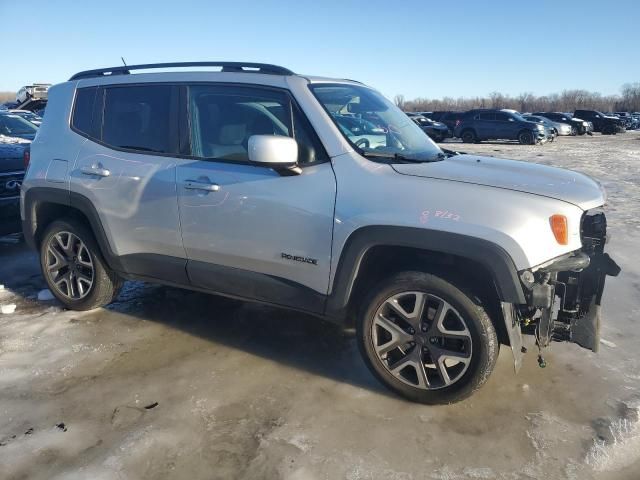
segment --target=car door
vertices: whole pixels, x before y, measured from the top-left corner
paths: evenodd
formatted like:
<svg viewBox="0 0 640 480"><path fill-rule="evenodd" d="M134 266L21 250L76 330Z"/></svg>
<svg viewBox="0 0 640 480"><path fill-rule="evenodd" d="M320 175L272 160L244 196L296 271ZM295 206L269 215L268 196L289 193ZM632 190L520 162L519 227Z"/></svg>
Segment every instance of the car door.
<svg viewBox="0 0 640 480"><path fill-rule="evenodd" d="M492 112L483 112L476 115L474 123L478 134L479 138L484 139L490 139L499 138L495 135L497 135L495 121L495 114Z"/></svg>
<svg viewBox="0 0 640 480"><path fill-rule="evenodd" d="M191 160L183 160L177 167L177 182L182 236L188 260L187 269L192 285L221 293L321 313L328 289L336 182L332 166L311 128L286 91L264 87L221 85L190 85L185 92L187 110ZM248 162L247 145L251 135L292 135L298 142L300 167L299 174L285 174Z"/></svg>
<svg viewBox="0 0 640 480"><path fill-rule="evenodd" d="M76 110L82 110L81 103L92 101L93 118L85 132L73 129L88 138L81 147L70 176L71 203L84 201L95 211L113 254L119 263L118 268L132 274L184 284L188 283L185 270L186 258L181 238L175 180L177 147L177 87L169 85L148 84L110 86L93 90L94 98L90 98L91 89L79 89L76 95ZM83 100L86 92L89 99Z"/></svg>
<svg viewBox="0 0 640 480"><path fill-rule="evenodd" d="M496 138L505 139L517 139L518 131L520 127L518 123L514 117L505 112L495 112L495 120L496 130L499 136Z"/></svg>

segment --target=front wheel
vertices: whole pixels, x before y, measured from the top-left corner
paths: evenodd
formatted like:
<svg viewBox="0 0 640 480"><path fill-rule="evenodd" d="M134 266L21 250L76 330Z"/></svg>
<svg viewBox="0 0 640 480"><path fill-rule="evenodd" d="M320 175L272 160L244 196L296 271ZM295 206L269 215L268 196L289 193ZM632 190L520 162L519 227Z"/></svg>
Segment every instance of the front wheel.
<svg viewBox="0 0 640 480"><path fill-rule="evenodd" d="M454 285L439 277L421 272L403 272L381 283L366 300L357 322L357 336L360 350L369 369L385 386L400 395L413 401L428 404L441 404L459 401L471 395L486 382L496 363L499 347L495 329L484 309Z"/></svg>
<svg viewBox="0 0 640 480"><path fill-rule="evenodd" d="M107 305L116 297L122 283L121 279L109 268L104 260L92 234L82 223L73 219L53 221L44 232L40 246L40 260L42 272L46 282L53 295L67 307L73 310L87 310Z"/></svg>

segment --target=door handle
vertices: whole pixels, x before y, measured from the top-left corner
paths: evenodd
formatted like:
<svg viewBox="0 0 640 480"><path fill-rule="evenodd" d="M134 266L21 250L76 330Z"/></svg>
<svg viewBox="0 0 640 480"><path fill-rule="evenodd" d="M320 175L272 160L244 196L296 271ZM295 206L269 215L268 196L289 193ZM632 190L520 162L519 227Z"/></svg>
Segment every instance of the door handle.
<svg viewBox="0 0 640 480"><path fill-rule="evenodd" d="M184 188L192 190L201 190L209 192L216 192L220 190L220 185L213 183L201 182L193 180L187 180L184 184Z"/></svg>
<svg viewBox="0 0 640 480"><path fill-rule="evenodd" d="M110 176L110 171L104 168L100 165L93 165L91 166L86 166L81 168L80 170L82 174L93 176L106 177Z"/></svg>

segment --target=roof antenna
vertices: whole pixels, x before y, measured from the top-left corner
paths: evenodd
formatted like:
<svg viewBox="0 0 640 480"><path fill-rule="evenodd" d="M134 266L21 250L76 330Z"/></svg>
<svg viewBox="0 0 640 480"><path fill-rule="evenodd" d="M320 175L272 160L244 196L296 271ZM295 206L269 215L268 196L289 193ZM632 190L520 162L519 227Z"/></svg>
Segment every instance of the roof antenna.
<svg viewBox="0 0 640 480"><path fill-rule="evenodd" d="M125 67L127 66L127 65L123 57L121 55L121 59Z"/></svg>

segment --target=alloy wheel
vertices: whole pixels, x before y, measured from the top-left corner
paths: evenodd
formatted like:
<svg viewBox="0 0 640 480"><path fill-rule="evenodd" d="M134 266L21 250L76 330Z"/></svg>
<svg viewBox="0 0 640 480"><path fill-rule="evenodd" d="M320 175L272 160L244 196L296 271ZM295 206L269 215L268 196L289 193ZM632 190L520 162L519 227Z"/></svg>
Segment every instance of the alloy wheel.
<svg viewBox="0 0 640 480"><path fill-rule="evenodd" d="M64 231L54 234L49 238L46 253L46 272L51 285L64 297L74 300L83 299L90 291L94 282L95 272L92 258L88 249L83 241L76 235L70 232Z"/></svg>
<svg viewBox="0 0 640 480"><path fill-rule="evenodd" d="M445 300L435 295L417 291L397 293L385 300L376 312L372 327L371 337L376 355L386 370L403 383L425 390L434 390L450 386L460 380L469 367L472 356L472 341L470 332L462 316Z"/></svg>

